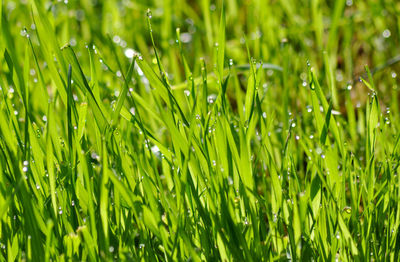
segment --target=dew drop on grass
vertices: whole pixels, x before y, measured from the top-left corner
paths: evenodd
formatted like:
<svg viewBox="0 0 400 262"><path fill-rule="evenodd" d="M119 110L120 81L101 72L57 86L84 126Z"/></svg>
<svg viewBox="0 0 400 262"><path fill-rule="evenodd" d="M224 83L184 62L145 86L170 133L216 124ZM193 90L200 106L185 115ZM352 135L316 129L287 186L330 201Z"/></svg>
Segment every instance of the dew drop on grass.
<svg viewBox="0 0 400 262"><path fill-rule="evenodd" d="M389 29L385 29L382 34L383 37L385 38L389 38L391 35L391 33Z"/></svg>
<svg viewBox="0 0 400 262"><path fill-rule="evenodd" d="M117 44L119 44L121 40L120 36L116 35L113 37L113 42Z"/></svg>
<svg viewBox="0 0 400 262"><path fill-rule="evenodd" d="M190 96L190 91L188 90L184 90L184 92L186 96Z"/></svg>
<svg viewBox="0 0 400 262"><path fill-rule="evenodd" d="M215 94L212 94L207 97L207 101L209 104L213 104L215 102L216 96Z"/></svg>
<svg viewBox="0 0 400 262"><path fill-rule="evenodd" d="M212 165L215 166L216 166L216 160L212 160Z"/></svg>
<svg viewBox="0 0 400 262"><path fill-rule="evenodd" d="M76 46L77 44L77 42L75 38L71 38L69 42L70 45L72 46Z"/></svg>
<svg viewBox="0 0 400 262"><path fill-rule="evenodd" d="M147 12L147 16L150 20L152 17L152 13L150 9L148 9Z"/></svg>
<svg viewBox="0 0 400 262"><path fill-rule="evenodd" d="M277 214L275 213L273 213L273 222L276 223L277 221Z"/></svg>
<svg viewBox="0 0 400 262"><path fill-rule="evenodd" d="M112 253L114 252L114 247L112 246L109 247L109 252Z"/></svg>
<svg viewBox="0 0 400 262"><path fill-rule="evenodd" d="M74 206L75 206L75 204L74 200L72 200L71 205Z"/></svg>
<svg viewBox="0 0 400 262"><path fill-rule="evenodd" d="M129 48L128 48L126 49L125 49L124 53L127 58L133 58L135 54L135 51L133 49Z"/></svg>
<svg viewBox="0 0 400 262"><path fill-rule="evenodd" d="M262 116L264 119L267 117L267 113L265 112L264 113L263 111Z"/></svg>
<svg viewBox="0 0 400 262"><path fill-rule="evenodd" d="M322 149L318 147L317 149L316 147L316 152L319 156L322 152Z"/></svg>
<svg viewBox="0 0 400 262"><path fill-rule="evenodd" d="M36 189L39 190L40 188L40 186L38 185L36 185Z"/></svg>

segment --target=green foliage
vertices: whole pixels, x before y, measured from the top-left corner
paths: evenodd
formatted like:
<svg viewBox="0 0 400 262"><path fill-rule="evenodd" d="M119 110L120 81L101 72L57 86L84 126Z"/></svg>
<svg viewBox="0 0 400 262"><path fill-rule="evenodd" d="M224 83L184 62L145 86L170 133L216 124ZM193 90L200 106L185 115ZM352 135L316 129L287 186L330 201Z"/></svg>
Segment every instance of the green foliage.
<svg viewBox="0 0 400 262"><path fill-rule="evenodd" d="M322 1L264 1L108 0L52 1L36 0L0 1L0 261L95 261L99 260L158 261L393 261L399 256L400 182L398 175L400 163L400 125L397 76L400 21L400 5L395 1Z"/></svg>

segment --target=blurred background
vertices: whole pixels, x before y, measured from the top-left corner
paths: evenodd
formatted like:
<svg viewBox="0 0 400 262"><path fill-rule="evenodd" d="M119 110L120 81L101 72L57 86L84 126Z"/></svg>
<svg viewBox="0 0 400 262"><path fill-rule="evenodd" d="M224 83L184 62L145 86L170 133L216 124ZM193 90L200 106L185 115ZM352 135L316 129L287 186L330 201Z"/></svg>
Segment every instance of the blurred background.
<svg viewBox="0 0 400 262"><path fill-rule="evenodd" d="M301 88L306 78L306 60L323 75L328 64L334 73L333 79L338 88L339 98L343 89L364 73L364 67L367 63L371 69L390 63L390 59L399 55L400 2L392 0L372 1L357 1L347 0L329 1L317 0L305 1L285 0L277 1L258 0L248 1L226 0L226 64L230 58L236 64L245 64L249 62L245 44L246 40L251 54L256 60L277 65L283 67L286 62L289 69L287 79L293 98L297 95L296 89ZM154 59L146 18L147 10L151 9L153 33L156 45L160 52L163 64L169 74L170 81L175 84L182 82L185 78L176 40L176 29L180 28L183 51L193 72L200 72L199 58L204 58L212 67L211 58L218 35L218 30L222 1L201 0L197 1L172 0L148 1L134 1L67 0L63 1L42 1L42 5L53 14L54 18L52 22L60 45L69 43L78 51L88 44L95 44L106 60L109 55L105 36L109 35L115 44L120 47L117 51L129 57L135 52L140 52L149 62ZM35 26L31 15L32 6L29 0L12 1L6 0L4 4L4 11L15 35L35 34ZM386 66L376 77L376 81L380 91L390 93L395 84L398 65ZM363 92L354 92L353 96L362 103ZM270 70L267 81L273 86L274 80L271 76L274 72ZM25 47L17 45L17 50ZM77 55L88 56L79 52ZM330 79L321 79L326 82Z"/></svg>

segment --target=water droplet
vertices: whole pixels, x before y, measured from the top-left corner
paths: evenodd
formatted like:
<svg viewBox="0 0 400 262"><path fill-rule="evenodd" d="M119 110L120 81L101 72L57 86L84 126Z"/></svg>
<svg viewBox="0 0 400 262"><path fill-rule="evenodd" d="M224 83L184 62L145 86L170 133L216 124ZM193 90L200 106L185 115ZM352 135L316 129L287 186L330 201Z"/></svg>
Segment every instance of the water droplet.
<svg viewBox="0 0 400 262"><path fill-rule="evenodd" d="M213 104L215 101L217 96L214 94L212 94L207 97L207 102L211 104Z"/></svg>
<svg viewBox="0 0 400 262"><path fill-rule="evenodd" d="M267 113L265 112L264 113L263 111L262 116L264 119L267 117Z"/></svg>
<svg viewBox="0 0 400 262"><path fill-rule="evenodd" d="M385 29L382 34L383 37L385 38L389 38L391 35L391 33L389 29Z"/></svg>
<svg viewBox="0 0 400 262"><path fill-rule="evenodd" d="M125 49L124 53L126 57L131 59L132 58L134 57L135 53L135 52L132 48L129 48Z"/></svg>
<svg viewBox="0 0 400 262"><path fill-rule="evenodd" d="M147 12L147 16L150 20L152 17L152 13L150 9L148 9Z"/></svg>
<svg viewBox="0 0 400 262"><path fill-rule="evenodd" d="M352 85L350 84L347 85L347 90L351 90L352 89Z"/></svg>
<svg viewBox="0 0 400 262"><path fill-rule="evenodd" d="M160 154L160 150L157 145L155 145L151 147L151 151L157 156L161 155Z"/></svg>
<svg viewBox="0 0 400 262"><path fill-rule="evenodd" d="M190 91L188 90L184 90L184 92L186 96L190 96Z"/></svg>
<svg viewBox="0 0 400 262"><path fill-rule="evenodd" d="M119 44L121 40L120 36L116 35L113 37L113 42L117 44Z"/></svg>
<svg viewBox="0 0 400 262"><path fill-rule="evenodd" d="M215 166L216 166L216 160L212 160L212 165Z"/></svg>
<svg viewBox="0 0 400 262"><path fill-rule="evenodd" d="M181 39L182 43L187 43L191 42L192 38L192 35L189 33L186 32L181 34Z"/></svg>
<svg viewBox="0 0 400 262"><path fill-rule="evenodd" d="M36 185L36 189L39 190L40 188L40 186L38 185Z"/></svg>
<svg viewBox="0 0 400 262"><path fill-rule="evenodd" d="M392 72L391 75L392 78L396 78L397 76L398 75L394 72Z"/></svg>
<svg viewBox="0 0 400 262"><path fill-rule="evenodd" d="M69 42L70 45L72 46L76 46L77 42L75 38L71 38Z"/></svg>
<svg viewBox="0 0 400 262"><path fill-rule="evenodd" d="M71 205L74 206L75 206L75 204L74 200L72 200Z"/></svg>
<svg viewBox="0 0 400 262"><path fill-rule="evenodd" d="M109 252L112 253L114 252L114 247L112 246L109 247Z"/></svg>

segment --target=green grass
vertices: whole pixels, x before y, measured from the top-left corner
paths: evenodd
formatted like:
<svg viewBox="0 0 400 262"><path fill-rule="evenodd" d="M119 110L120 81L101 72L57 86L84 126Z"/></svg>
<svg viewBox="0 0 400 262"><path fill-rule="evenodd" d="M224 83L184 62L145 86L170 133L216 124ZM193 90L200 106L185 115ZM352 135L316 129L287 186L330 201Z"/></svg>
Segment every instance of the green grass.
<svg viewBox="0 0 400 262"><path fill-rule="evenodd" d="M100 260L163 261L397 261L400 249L399 227L400 223L400 148L399 83L400 5L395 0L333 1L311 0L252 1L118 0L43 1L39 0L5 1L1 2L0 71L0 261L95 261Z"/></svg>

